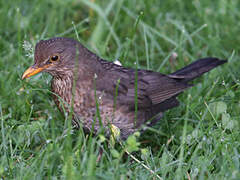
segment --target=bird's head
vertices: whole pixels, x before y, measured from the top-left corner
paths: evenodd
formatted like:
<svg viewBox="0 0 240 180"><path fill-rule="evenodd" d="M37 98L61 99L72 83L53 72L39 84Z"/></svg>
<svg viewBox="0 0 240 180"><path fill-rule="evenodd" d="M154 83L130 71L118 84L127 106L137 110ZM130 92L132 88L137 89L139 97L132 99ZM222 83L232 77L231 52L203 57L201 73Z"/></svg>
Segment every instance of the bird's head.
<svg viewBox="0 0 240 180"><path fill-rule="evenodd" d="M47 72L54 76L56 76L63 75L72 70L75 64L76 60L76 54L79 49L80 44L76 41L72 39L66 38L52 38L48 40L42 40L36 44L34 56L34 65L33 65L26 70L23 75L22 78L23 79L30 77L40 72Z"/></svg>

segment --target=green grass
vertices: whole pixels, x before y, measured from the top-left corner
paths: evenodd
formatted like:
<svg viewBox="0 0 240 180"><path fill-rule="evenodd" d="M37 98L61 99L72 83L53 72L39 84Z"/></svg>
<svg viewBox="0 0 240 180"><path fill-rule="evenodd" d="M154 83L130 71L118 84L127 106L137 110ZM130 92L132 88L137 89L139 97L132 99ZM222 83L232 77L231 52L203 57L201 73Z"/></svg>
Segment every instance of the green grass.
<svg viewBox="0 0 240 180"><path fill-rule="evenodd" d="M78 179L82 178L93 179L158 179L157 175L164 179L240 179L240 103L239 62L240 38L239 34L240 24L240 2L235 0L221 0L217 1L201 0L187 1L161 0L113 0L109 1L103 0L94 2L89 0L76 1L70 0L60 1L15 0L17 1L0 1L0 132L0 179ZM155 126L139 136L133 136L121 145L117 143L111 143L102 136L93 137L89 135L84 135L82 131L68 131L67 123L54 104L50 92L50 75L42 74L25 81L21 81L21 76L25 69L32 64L33 59L28 57L29 51L25 51L23 47L24 41L34 44L41 39L55 36L72 37L79 40L86 46L102 57L109 60L119 59L124 66L133 67L138 64L140 68L148 69L165 73L169 73L188 64L198 58L212 56L230 60L227 64L208 73L194 82L196 86L186 91L179 96L180 106L165 113L164 118ZM100 147L104 148L100 162L96 162ZM169 60L173 52L179 56L172 64ZM131 156L124 152L133 151Z"/></svg>

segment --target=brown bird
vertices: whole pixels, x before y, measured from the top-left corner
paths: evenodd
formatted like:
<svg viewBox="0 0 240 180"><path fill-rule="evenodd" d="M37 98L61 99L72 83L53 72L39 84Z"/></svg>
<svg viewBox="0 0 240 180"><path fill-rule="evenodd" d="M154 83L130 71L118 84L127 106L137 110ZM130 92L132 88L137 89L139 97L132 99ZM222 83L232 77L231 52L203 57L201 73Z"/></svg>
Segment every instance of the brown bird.
<svg viewBox="0 0 240 180"><path fill-rule="evenodd" d="M42 40L36 44L34 58L34 64L23 73L22 80L41 72L48 72L53 76L52 83L52 90L55 103L62 112L69 112L72 104L73 114L73 118L72 122L73 126L78 128L82 124L85 130L97 133L101 127L109 133L109 125L110 125L120 130L121 137L124 139L137 130L145 123L154 124L163 116L163 112L171 108L178 106L179 103L176 97L184 90L192 86L189 82L216 67L228 61L210 57L201 59L171 74L167 75L145 70L126 68L107 61L102 59L87 49L77 41L69 38L54 38L47 40Z"/></svg>

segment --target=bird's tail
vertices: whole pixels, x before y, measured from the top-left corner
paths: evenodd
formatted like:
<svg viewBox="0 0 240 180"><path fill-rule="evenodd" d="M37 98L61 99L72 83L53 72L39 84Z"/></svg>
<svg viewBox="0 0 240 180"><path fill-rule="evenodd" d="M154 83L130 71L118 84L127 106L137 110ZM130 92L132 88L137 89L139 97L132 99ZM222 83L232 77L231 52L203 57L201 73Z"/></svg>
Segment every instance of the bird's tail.
<svg viewBox="0 0 240 180"><path fill-rule="evenodd" d="M214 68L227 62L227 60L219 60L218 58L208 57L206 58L205 58L197 60L191 64L169 75L170 77L181 80L181 81L188 82L200 76L206 72L207 72Z"/></svg>

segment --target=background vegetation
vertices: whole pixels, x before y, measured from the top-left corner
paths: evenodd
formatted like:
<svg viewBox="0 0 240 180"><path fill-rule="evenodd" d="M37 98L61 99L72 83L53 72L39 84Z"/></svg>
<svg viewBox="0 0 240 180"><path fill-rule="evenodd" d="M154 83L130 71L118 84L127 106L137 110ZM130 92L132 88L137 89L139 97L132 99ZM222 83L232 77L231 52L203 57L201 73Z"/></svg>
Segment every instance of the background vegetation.
<svg viewBox="0 0 240 180"><path fill-rule="evenodd" d="M232 0L220 0L216 1L202 0L185 1L175 0L84 0L75 1L71 0L42 1L33 0L0 1L0 134L0 179L79 179L83 178L94 179L160 179L225 179L240 179L240 101L239 78L240 20L240 1ZM154 127L142 134L133 136L126 142L121 145L111 143L102 136L93 137L88 135L84 135L82 131L73 132L68 130L65 119L57 109L52 100L49 90L51 77L47 74L40 74L26 81L21 81L21 76L24 71L33 61L32 46L39 40L57 36L72 37L79 40L98 55L111 61L118 59L125 66L134 67L137 61L138 67L166 73L170 73L199 58L209 56L214 56L224 59L228 59L228 64L214 70L194 82L196 86L184 92L179 98L180 106L167 112L162 120ZM104 148L102 158L97 162L100 147ZM132 155L124 153L127 149Z"/></svg>

